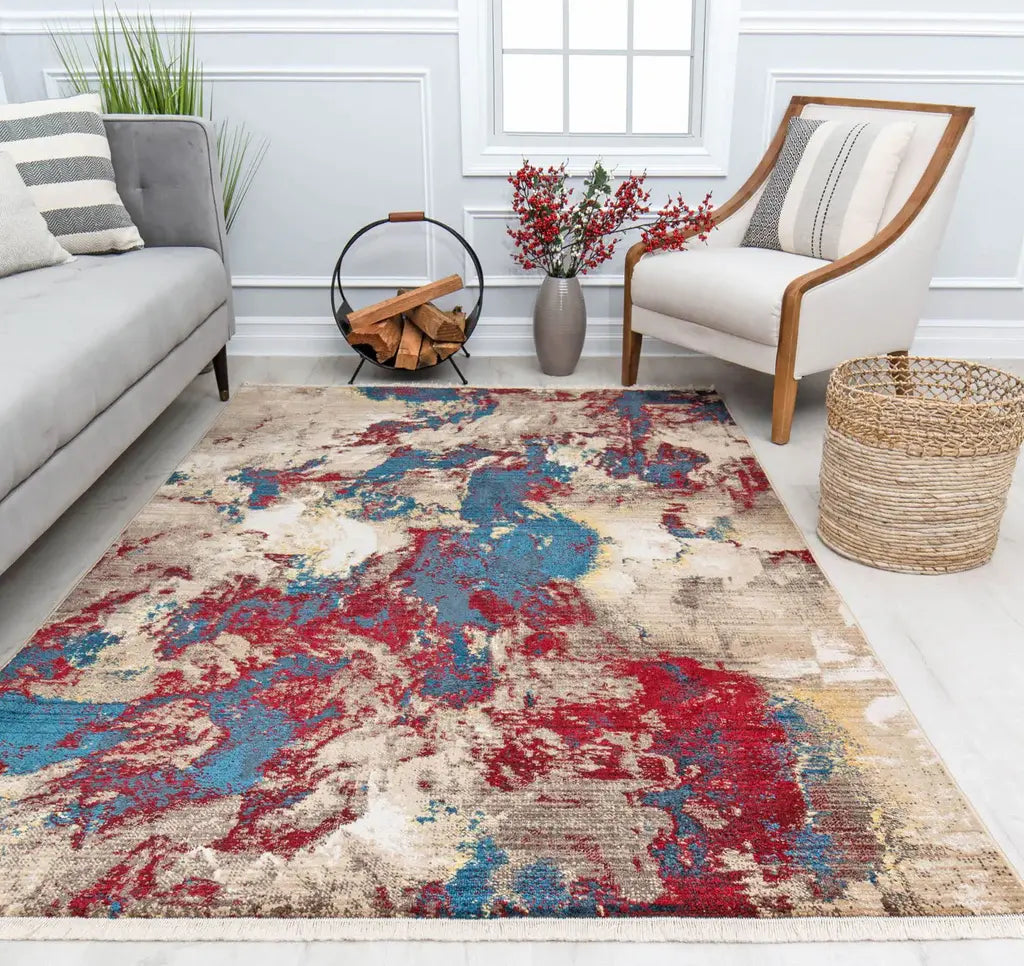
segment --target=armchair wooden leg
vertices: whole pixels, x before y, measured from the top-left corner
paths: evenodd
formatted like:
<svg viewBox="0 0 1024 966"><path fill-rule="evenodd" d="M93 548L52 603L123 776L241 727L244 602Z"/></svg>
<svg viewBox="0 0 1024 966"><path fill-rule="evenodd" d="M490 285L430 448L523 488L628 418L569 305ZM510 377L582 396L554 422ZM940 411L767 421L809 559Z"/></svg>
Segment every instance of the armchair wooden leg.
<svg viewBox="0 0 1024 966"><path fill-rule="evenodd" d="M221 401L227 401L229 398L229 385L227 359L226 346L221 348L212 361L217 385Z"/></svg>
<svg viewBox="0 0 1024 966"><path fill-rule="evenodd" d="M624 270L623 313L623 337L621 381L623 386L632 386L637 382L639 361L643 337L642 333L632 331L632 278L635 267L644 254L645 248L643 242L638 242L629 249L626 256Z"/></svg>
<svg viewBox="0 0 1024 966"><path fill-rule="evenodd" d="M890 370L894 383L894 390L896 395L908 395L911 387L910 369L908 355L908 350L894 350L888 353Z"/></svg>
<svg viewBox="0 0 1024 966"><path fill-rule="evenodd" d="M634 386L638 377L638 369L643 338L643 334L634 332L627 328L624 331L622 361L622 386Z"/></svg>
<svg viewBox="0 0 1024 966"><path fill-rule="evenodd" d="M776 444L783 445L789 443L796 400L798 383L791 373L777 373L774 382L771 441Z"/></svg>

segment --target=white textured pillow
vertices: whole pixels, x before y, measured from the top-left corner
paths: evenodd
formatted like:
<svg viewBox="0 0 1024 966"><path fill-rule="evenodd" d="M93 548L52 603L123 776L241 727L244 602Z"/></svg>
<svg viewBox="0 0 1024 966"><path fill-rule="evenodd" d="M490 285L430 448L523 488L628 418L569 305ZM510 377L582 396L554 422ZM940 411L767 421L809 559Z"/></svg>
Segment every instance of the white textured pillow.
<svg viewBox="0 0 1024 966"><path fill-rule="evenodd" d="M67 250L75 254L94 254L124 251L143 247L143 240L117 193L109 144L102 118L99 94L89 93L66 98L16 104L0 105L0 148L11 155L49 229Z"/></svg>
<svg viewBox="0 0 1024 966"><path fill-rule="evenodd" d="M0 152L0 278L28 270L60 264L72 260L72 256L61 246L49 230L44 219L36 207L27 188L24 184L12 159L7 153Z"/></svg>
<svg viewBox="0 0 1024 966"><path fill-rule="evenodd" d="M790 120L784 145L767 182L741 245L748 247L759 247L830 260L838 259L871 240L878 231L881 216L897 172L914 130L913 122L878 123L811 120L795 117Z"/></svg>

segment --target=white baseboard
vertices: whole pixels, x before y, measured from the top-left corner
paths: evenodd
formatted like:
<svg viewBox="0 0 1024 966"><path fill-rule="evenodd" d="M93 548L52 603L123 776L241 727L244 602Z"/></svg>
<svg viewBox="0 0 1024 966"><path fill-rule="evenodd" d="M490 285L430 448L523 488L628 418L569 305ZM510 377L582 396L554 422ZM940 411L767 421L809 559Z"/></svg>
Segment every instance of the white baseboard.
<svg viewBox="0 0 1024 966"><path fill-rule="evenodd" d="M229 345L229 352L234 355L275 356L322 356L349 355L352 351L329 318L239 317L236 332ZM473 354L488 357L533 355L532 320L524 318L495 319L489 318L480 323L474 332L468 347ZM621 350L621 319L589 319L584 354L592 356L616 356ZM663 356L682 356L694 354L683 348L650 340L650 348L645 347L645 354Z"/></svg>
<svg viewBox="0 0 1024 966"><path fill-rule="evenodd" d="M237 330L228 347L232 355L260 356L324 356L347 355L352 352L330 319L321 317L293 318L248 316L237 319ZM912 350L918 354L979 359L1024 359L1024 321L999 320L972 322L957 320L925 320L920 323ZM479 356L520 356L533 354L532 325L528 318L493 319L489 318L479 324L471 339L470 350ZM589 319L584 354L590 356L618 356L621 349L621 320L614 318ZM649 338L645 343L644 354L651 356L687 356L695 353Z"/></svg>
<svg viewBox="0 0 1024 966"><path fill-rule="evenodd" d="M979 321L949 320L923 320L919 325L913 347L915 354L945 357L961 357L971 359L1024 359L1024 320L1001 320Z"/></svg>

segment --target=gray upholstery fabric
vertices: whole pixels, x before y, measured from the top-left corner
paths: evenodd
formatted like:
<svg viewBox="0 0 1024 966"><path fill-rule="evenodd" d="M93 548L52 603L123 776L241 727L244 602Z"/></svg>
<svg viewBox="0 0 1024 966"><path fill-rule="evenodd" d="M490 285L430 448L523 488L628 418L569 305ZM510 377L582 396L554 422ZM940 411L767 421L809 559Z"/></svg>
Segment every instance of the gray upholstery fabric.
<svg viewBox="0 0 1024 966"><path fill-rule="evenodd" d="M6 569L91 485L170 403L223 345L228 324L229 309L223 305L113 403L23 482L0 500L0 573ZM38 390L44 396L53 385L48 380ZM206 377L213 393L213 375Z"/></svg>
<svg viewBox="0 0 1024 966"><path fill-rule="evenodd" d="M225 247L221 194L215 151L215 135L209 122L200 118L173 116L160 117L123 115L109 115L104 118L119 194L148 246L208 247L224 257Z"/></svg>
<svg viewBox="0 0 1024 966"><path fill-rule="evenodd" d="M216 151L216 136L212 125L203 118L180 116L151 116L109 115L104 118L119 195L148 247L199 246L212 249L219 254L229 275L222 195ZM234 333L234 318L231 314L230 333Z"/></svg>
<svg viewBox="0 0 1024 966"><path fill-rule="evenodd" d="M0 280L0 568L2 572L99 477L225 344L234 330L229 274L224 260L226 240L214 135L209 124L199 118L115 116L105 119L118 191L145 240L146 249L121 255L90 257Z"/></svg>
<svg viewBox="0 0 1024 966"><path fill-rule="evenodd" d="M217 253L206 248L148 248L119 255L80 256L72 263L22 273L0 281L0 314L3 351L0 355L0 489L1 498L30 475L171 352L228 300L228 287L223 265ZM226 315L218 344L200 366L228 340ZM179 377L179 390L196 374L192 371ZM131 441L122 439L121 450Z"/></svg>

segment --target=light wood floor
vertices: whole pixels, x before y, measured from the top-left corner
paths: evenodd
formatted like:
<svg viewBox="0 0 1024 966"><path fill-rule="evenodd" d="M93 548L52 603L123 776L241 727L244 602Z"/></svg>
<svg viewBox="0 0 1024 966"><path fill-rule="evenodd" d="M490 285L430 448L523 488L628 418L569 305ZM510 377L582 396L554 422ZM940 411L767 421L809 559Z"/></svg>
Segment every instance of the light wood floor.
<svg viewBox="0 0 1024 966"><path fill-rule="evenodd" d="M838 557L816 540L817 477L824 420L824 376L805 379L801 386L791 444L779 448L769 443L770 379L727 364L697 358L658 358L641 362L640 385L718 386L823 569L839 589L940 754L1018 871L1024 871L1024 469L1019 468L994 561L984 568L961 575L916 577L871 570ZM72 964L174 966L238 963L247 966L325 966L329 964L450 966L454 964L577 964L670 964L674 966L871 964L875 966L988 966L1024 963L1024 942L978 942L779 945L775 946L640 944L232 944L0 943L0 964ZM4 664L145 503L202 435L220 409L212 375L200 376L115 465L0 580L0 665ZM576 375L560 381L544 377L530 358L459 360L470 382L482 385L617 385L617 359L584 359ZM347 381L353 366L348 358L231 358L232 382L332 384ZM377 381L386 377L365 367L359 382ZM441 367L431 381L450 381L450 368ZM999 365L1024 374L1024 362Z"/></svg>

